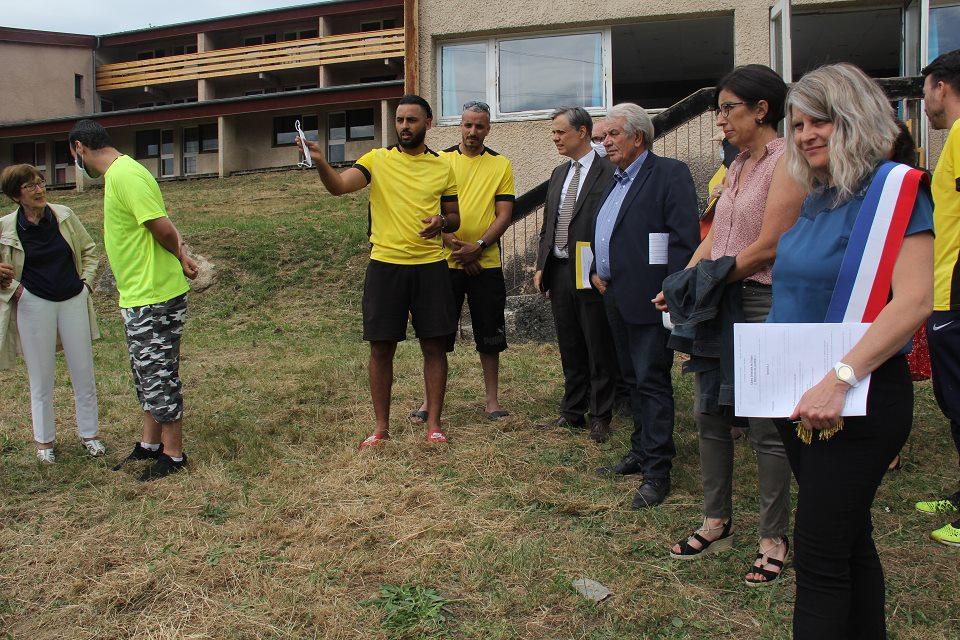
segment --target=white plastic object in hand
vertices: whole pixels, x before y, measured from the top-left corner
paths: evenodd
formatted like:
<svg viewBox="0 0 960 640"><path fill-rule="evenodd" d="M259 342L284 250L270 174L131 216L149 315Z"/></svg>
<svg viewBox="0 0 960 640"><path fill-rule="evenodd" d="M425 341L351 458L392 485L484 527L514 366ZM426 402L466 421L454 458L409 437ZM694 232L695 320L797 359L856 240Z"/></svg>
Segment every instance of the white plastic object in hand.
<svg viewBox="0 0 960 640"><path fill-rule="evenodd" d="M664 327L668 330L672 331L674 329L674 325L671 320L669 312L662 312L662 323Z"/></svg>
<svg viewBox="0 0 960 640"><path fill-rule="evenodd" d="M307 141L299 120L295 120L295 128L301 141L303 154L303 160L299 162L297 166L303 168L312 168L313 164L309 149L307 145Z"/></svg>

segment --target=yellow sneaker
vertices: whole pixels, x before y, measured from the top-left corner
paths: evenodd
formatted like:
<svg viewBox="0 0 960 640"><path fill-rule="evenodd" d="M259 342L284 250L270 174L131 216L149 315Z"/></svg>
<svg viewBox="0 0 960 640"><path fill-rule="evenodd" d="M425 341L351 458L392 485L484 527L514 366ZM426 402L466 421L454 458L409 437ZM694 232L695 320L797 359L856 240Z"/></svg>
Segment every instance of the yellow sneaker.
<svg viewBox="0 0 960 640"><path fill-rule="evenodd" d="M950 514L960 512L960 491L940 500L925 501L917 502L915 506L918 511L930 514Z"/></svg>
<svg viewBox="0 0 960 640"><path fill-rule="evenodd" d="M960 547L960 518L952 523L946 525L934 531L930 535L931 539L942 544L955 547Z"/></svg>

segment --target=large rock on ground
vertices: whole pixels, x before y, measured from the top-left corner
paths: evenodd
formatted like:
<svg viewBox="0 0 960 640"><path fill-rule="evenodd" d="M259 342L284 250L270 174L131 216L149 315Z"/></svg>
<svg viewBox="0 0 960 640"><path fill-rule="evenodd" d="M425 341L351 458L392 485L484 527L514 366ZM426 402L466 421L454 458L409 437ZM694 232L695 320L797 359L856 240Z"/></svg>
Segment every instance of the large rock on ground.
<svg viewBox="0 0 960 640"><path fill-rule="evenodd" d="M207 289L215 283L219 275L217 267L205 257L190 250L186 245L187 253L198 264L198 277L190 282L191 290L195 292L201 292ZM104 257L101 271L93 290L99 292L116 293L116 280L108 261Z"/></svg>

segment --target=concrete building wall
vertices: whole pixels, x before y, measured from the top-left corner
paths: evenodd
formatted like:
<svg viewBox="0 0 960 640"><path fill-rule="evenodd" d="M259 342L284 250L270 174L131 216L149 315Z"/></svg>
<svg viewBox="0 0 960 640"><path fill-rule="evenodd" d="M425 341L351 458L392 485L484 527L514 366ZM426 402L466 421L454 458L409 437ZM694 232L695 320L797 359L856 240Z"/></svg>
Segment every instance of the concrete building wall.
<svg viewBox="0 0 960 640"><path fill-rule="evenodd" d="M513 0L503 11L491 10L476 12L469 0L419 0L419 92L436 108L439 104L437 57L440 45L445 41L565 30L586 27L603 27L672 19L684 19L714 15L733 15L733 64L770 63L770 0L678 0L668 3L652 0L613 0L576 11L557 11L553 6L534 0ZM495 121L487 145L513 160L518 192L522 193L542 181L561 160L550 140L550 120L544 116L539 119ZM677 152L673 140L679 140L681 158L689 161L695 180L705 188L716 153L709 140L715 131L711 117L684 127L654 149L672 155ZM794 11L813 10L857 9L890 4L874 0L849 1L793 0ZM442 148L459 141L458 127L438 124L429 134L430 146Z"/></svg>
<svg viewBox="0 0 960 640"><path fill-rule="evenodd" d="M0 42L0 84L4 89L3 99L0 103L0 123L7 123L93 113L95 109L93 51L82 47L34 44L11 42ZM75 73L83 76L80 99L75 98Z"/></svg>

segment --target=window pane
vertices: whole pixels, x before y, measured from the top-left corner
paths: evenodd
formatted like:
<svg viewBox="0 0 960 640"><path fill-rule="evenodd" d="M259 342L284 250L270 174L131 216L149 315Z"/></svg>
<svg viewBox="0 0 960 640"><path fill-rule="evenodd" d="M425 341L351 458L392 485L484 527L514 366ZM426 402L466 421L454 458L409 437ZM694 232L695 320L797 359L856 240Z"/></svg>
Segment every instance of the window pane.
<svg viewBox="0 0 960 640"><path fill-rule="evenodd" d="M35 144L32 142L26 142L24 143L14 143L12 151L13 161L14 164L36 164L35 149Z"/></svg>
<svg viewBox="0 0 960 640"><path fill-rule="evenodd" d="M311 29L309 30L300 31L299 35L300 39L314 38L318 37L318 29Z"/></svg>
<svg viewBox="0 0 960 640"><path fill-rule="evenodd" d="M197 156L194 155L190 156L185 156L183 159L184 171L182 172L186 175L196 174L198 172L197 165Z"/></svg>
<svg viewBox="0 0 960 640"><path fill-rule="evenodd" d="M161 176L172 176L174 172L174 162L173 158L163 158L161 161Z"/></svg>
<svg viewBox="0 0 960 640"><path fill-rule="evenodd" d="M55 184L66 184L66 168L55 168Z"/></svg>
<svg viewBox="0 0 960 640"><path fill-rule="evenodd" d="M499 69L500 111L504 113L552 109L560 105L574 105L586 107L603 107L603 93L602 36L595 33L500 41L499 47Z"/></svg>
<svg viewBox="0 0 960 640"><path fill-rule="evenodd" d="M345 113L333 113L328 116L328 139L331 141L342 140L346 140L346 117Z"/></svg>
<svg viewBox="0 0 960 640"><path fill-rule="evenodd" d="M456 116L460 114L462 105L468 101L475 100L486 101L487 48L485 42L469 43L443 46L441 56L441 100L443 116Z"/></svg>
<svg viewBox="0 0 960 640"><path fill-rule="evenodd" d="M140 131L136 132L136 156L138 159L143 158L157 157L159 154L160 130L150 130L148 131Z"/></svg>
<svg viewBox="0 0 960 640"><path fill-rule="evenodd" d="M318 116L314 115L312 116L308 115L303 117L301 120L301 127L306 138L311 141L315 141L319 140L318 120Z"/></svg>
<svg viewBox="0 0 960 640"><path fill-rule="evenodd" d="M195 154L200 151L199 132L199 128L194 127L184 129L183 134L183 154Z"/></svg>
<svg viewBox="0 0 960 640"><path fill-rule="evenodd" d="M210 123L199 126L200 140L201 140L200 145L201 151L208 152L213 151L217 151L219 147L218 140L218 125L215 123Z"/></svg>
<svg viewBox="0 0 960 640"><path fill-rule="evenodd" d="M360 109L347 112L348 129L347 138L350 140L362 140L373 139L375 131L374 126L374 113L373 109Z"/></svg>
<svg viewBox="0 0 960 640"><path fill-rule="evenodd" d="M344 162L345 158L345 145L341 143L339 144L332 144L328 145L327 162L334 163Z"/></svg>
<svg viewBox="0 0 960 640"><path fill-rule="evenodd" d="M299 116L284 116L274 118L274 146L289 145L293 145L297 136L295 127L295 123L299 118Z"/></svg>
<svg viewBox="0 0 960 640"><path fill-rule="evenodd" d="M162 133L162 144L161 153L164 155L173 155L173 140L174 136L172 130L163 130Z"/></svg>
<svg viewBox="0 0 960 640"><path fill-rule="evenodd" d="M960 48L960 4L955 6L933 7L930 10L929 55L931 61L940 55Z"/></svg>
<svg viewBox="0 0 960 640"><path fill-rule="evenodd" d="M71 164L73 161L70 154L68 142L65 140L54 142L54 146L55 164Z"/></svg>

